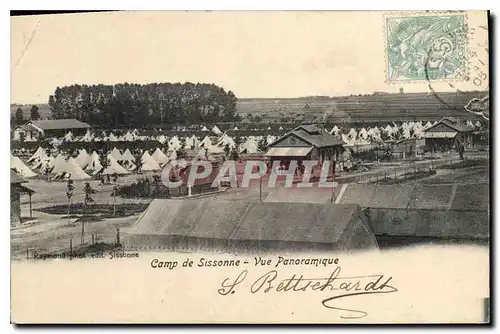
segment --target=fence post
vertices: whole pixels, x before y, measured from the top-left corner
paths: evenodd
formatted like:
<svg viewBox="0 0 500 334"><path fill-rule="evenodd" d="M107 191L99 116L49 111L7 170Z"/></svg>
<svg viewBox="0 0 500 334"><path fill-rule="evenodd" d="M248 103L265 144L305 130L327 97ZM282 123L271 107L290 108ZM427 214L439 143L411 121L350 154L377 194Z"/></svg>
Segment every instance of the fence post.
<svg viewBox="0 0 500 334"><path fill-rule="evenodd" d="M92 243L91 243L93 247L95 243L95 238L94 240L95 236L93 232L92 235Z"/></svg>
<svg viewBox="0 0 500 334"><path fill-rule="evenodd" d="M81 239L81 244L85 243L84 242L84 224L85 224L83 220L82 221ZM82 219L84 218L83 216Z"/></svg>
<svg viewBox="0 0 500 334"><path fill-rule="evenodd" d="M116 229L116 245L120 245L120 232L118 226Z"/></svg>
<svg viewBox="0 0 500 334"><path fill-rule="evenodd" d="M26 250L26 260L30 259L29 258L29 247L27 247Z"/></svg>

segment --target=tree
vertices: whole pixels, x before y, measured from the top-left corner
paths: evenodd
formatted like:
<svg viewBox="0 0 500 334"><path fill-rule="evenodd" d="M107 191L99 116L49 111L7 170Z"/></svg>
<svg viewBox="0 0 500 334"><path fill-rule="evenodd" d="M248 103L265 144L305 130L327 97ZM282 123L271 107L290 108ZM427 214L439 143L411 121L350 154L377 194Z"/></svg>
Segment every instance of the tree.
<svg viewBox="0 0 500 334"><path fill-rule="evenodd" d="M119 187L115 182L114 186L113 187L113 191L112 189L111 195L113 198L113 216L117 215L116 214L116 197L118 193Z"/></svg>
<svg viewBox="0 0 500 334"><path fill-rule="evenodd" d="M391 138L389 134L385 131L382 131L381 130L380 135L381 140L385 142L386 141L390 140Z"/></svg>
<svg viewBox="0 0 500 334"><path fill-rule="evenodd" d="M73 195L74 188L73 181L74 180L68 180L67 183L67 189L66 193L68 200L68 223L70 219L70 212L71 198ZM47 168L46 173L48 170Z"/></svg>
<svg viewBox="0 0 500 334"><path fill-rule="evenodd" d="M23 132L20 132L19 135L19 140L21 144L21 146L23 145L26 139L26 134L23 130Z"/></svg>
<svg viewBox="0 0 500 334"><path fill-rule="evenodd" d="M82 223L81 240L82 244L84 242L85 222L84 220L89 204L93 203L94 201L91 196L91 195L95 193L95 191L91 186L89 182L85 182L83 190L85 194L84 203L84 210L82 218Z"/></svg>
<svg viewBox="0 0 500 334"><path fill-rule="evenodd" d="M16 125L18 125L23 124L25 120L24 119L22 108L18 107L15 113L15 121Z"/></svg>
<svg viewBox="0 0 500 334"><path fill-rule="evenodd" d="M225 156L227 157L229 154L231 150L229 146L229 144L226 144L224 147Z"/></svg>
<svg viewBox="0 0 500 334"><path fill-rule="evenodd" d="M30 112L30 116L31 120L39 120L40 118L39 107L35 105L32 105Z"/></svg>
<svg viewBox="0 0 500 334"><path fill-rule="evenodd" d="M56 88L54 94L49 97L49 104L54 118L75 118L88 123L115 128L122 126L132 126L137 127L152 124L180 124L185 125L202 122L207 123L227 122L239 120L236 110L237 97L233 93L213 84L194 84L189 82L184 84L176 83L154 83L142 85L128 83L112 85L74 85Z"/></svg>

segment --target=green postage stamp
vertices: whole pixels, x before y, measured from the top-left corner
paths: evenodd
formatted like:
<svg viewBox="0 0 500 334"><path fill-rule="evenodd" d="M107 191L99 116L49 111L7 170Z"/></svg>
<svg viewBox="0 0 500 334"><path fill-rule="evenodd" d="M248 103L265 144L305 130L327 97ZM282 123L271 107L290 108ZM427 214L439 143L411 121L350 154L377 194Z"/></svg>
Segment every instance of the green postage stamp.
<svg viewBox="0 0 500 334"><path fill-rule="evenodd" d="M462 80L467 74L467 19L465 14L459 13L426 13L416 14L385 16L386 58L387 82L403 82L433 80Z"/></svg>

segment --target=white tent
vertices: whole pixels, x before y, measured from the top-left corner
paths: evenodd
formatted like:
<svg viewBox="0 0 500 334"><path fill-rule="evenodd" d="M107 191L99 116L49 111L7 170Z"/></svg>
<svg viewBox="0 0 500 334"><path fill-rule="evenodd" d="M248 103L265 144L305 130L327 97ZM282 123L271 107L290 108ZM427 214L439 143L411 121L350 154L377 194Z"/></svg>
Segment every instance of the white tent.
<svg viewBox="0 0 500 334"><path fill-rule="evenodd" d="M365 140L368 138L368 133L366 129L364 128L363 128L359 131L358 135L360 135L358 136Z"/></svg>
<svg viewBox="0 0 500 334"><path fill-rule="evenodd" d="M64 170L56 174L60 174L63 178L73 180L79 180L88 179L92 177L90 176L83 171L78 165L75 159L71 157L67 161L64 166Z"/></svg>
<svg viewBox="0 0 500 334"><path fill-rule="evenodd" d="M339 135L339 132L340 130L336 124L329 133L334 135L337 136Z"/></svg>
<svg viewBox="0 0 500 334"><path fill-rule="evenodd" d="M232 150L236 145L234 139L229 136L225 133L223 135L218 141L216 145L221 147L225 147L227 144Z"/></svg>
<svg viewBox="0 0 500 334"><path fill-rule="evenodd" d="M168 143L169 149L170 150L177 150L181 148L182 146L182 144L178 137L179 136L175 136L171 138Z"/></svg>
<svg viewBox="0 0 500 334"><path fill-rule="evenodd" d="M107 157L108 161L108 165L102 172L102 174L107 175L111 175L115 174L122 175L129 174L130 172L119 164L117 160L110 154L109 153Z"/></svg>
<svg viewBox="0 0 500 334"><path fill-rule="evenodd" d="M216 134L217 135L223 134L222 133L222 132L215 124L213 128L212 127L212 132Z"/></svg>
<svg viewBox="0 0 500 334"><path fill-rule="evenodd" d="M207 132L205 131L209 131L209 129L205 126L203 126L201 130L202 131Z"/></svg>
<svg viewBox="0 0 500 334"><path fill-rule="evenodd" d="M356 139L358 134L356 130L357 129L351 128L347 135L347 137L351 138L352 139Z"/></svg>
<svg viewBox="0 0 500 334"><path fill-rule="evenodd" d="M40 158L35 158L35 160L32 160L30 166L33 170L37 169L41 167L43 162L47 160L49 157L53 160L54 159L50 156L45 155L44 157ZM51 166L50 168L52 168Z"/></svg>
<svg viewBox="0 0 500 334"><path fill-rule="evenodd" d="M236 125L233 129L233 131L238 131L239 130L237 126Z"/></svg>
<svg viewBox="0 0 500 334"><path fill-rule="evenodd" d="M169 161L169 158L164 154L160 148L157 148L153 154L152 153L152 158L161 166Z"/></svg>
<svg viewBox="0 0 500 334"><path fill-rule="evenodd" d="M135 162L135 158L129 149L127 148L123 154L122 156L122 160L124 161L128 161Z"/></svg>
<svg viewBox="0 0 500 334"><path fill-rule="evenodd" d="M17 173L23 177L28 178L36 176L37 174L32 171L29 167L25 165L23 161L18 157L11 155L11 169L15 170Z"/></svg>
<svg viewBox="0 0 500 334"><path fill-rule="evenodd" d="M42 147L38 147L38 148L35 152L27 161L28 163L38 161L41 159L45 158L46 154L44 149Z"/></svg>
<svg viewBox="0 0 500 334"><path fill-rule="evenodd" d="M424 125L424 129L426 129L430 128L433 124L429 121Z"/></svg>
<svg viewBox="0 0 500 334"><path fill-rule="evenodd" d="M51 173L53 166L54 161L55 159L51 155L47 155L43 159L42 158L38 164L33 166L34 169L39 169L40 173L44 173L43 174L47 173Z"/></svg>
<svg viewBox="0 0 500 334"><path fill-rule="evenodd" d="M52 163L53 167L52 172L53 174L57 174L63 172L65 172L64 171L66 167L66 159L63 154L59 153L57 156L53 161Z"/></svg>
<svg viewBox="0 0 500 334"><path fill-rule="evenodd" d="M81 149L79 152L78 156L76 157L76 161L78 165L82 168L84 168L90 163L91 159L90 155L87 153L85 149Z"/></svg>
<svg viewBox="0 0 500 334"><path fill-rule="evenodd" d="M382 140L381 139L381 133L378 127L376 125L374 128L370 128L368 131L368 137L373 140L378 141Z"/></svg>
<svg viewBox="0 0 500 334"><path fill-rule="evenodd" d="M281 125L279 128L280 131L284 129L283 128Z"/></svg>
<svg viewBox="0 0 500 334"><path fill-rule="evenodd" d="M136 137L132 132L128 131L127 132L127 133L121 137L121 140L124 141L135 141Z"/></svg>
<svg viewBox="0 0 500 334"><path fill-rule="evenodd" d="M207 136L206 135L202 141L201 140L200 146L205 147L205 148L211 146L212 146L212 142L210 138Z"/></svg>
<svg viewBox="0 0 500 334"><path fill-rule="evenodd" d="M110 154L118 161L124 160L123 159L123 157L120 151L115 147L114 147L111 152Z"/></svg>
<svg viewBox="0 0 500 334"><path fill-rule="evenodd" d="M86 134L79 140L82 142L91 142L94 138L93 134L91 134L90 130L87 130Z"/></svg>
<svg viewBox="0 0 500 334"><path fill-rule="evenodd" d="M127 169L127 170L132 171L136 170L137 167L135 163L136 161L135 157L133 155L129 149L126 149L122 156L122 158L121 165Z"/></svg>
<svg viewBox="0 0 500 334"><path fill-rule="evenodd" d="M108 137L109 142L110 141L115 142L119 141L119 138L117 136L116 137L112 131Z"/></svg>
<svg viewBox="0 0 500 334"><path fill-rule="evenodd" d="M355 138L350 137L349 135L343 134L341 136L342 140L346 143L347 146L354 146L355 142Z"/></svg>
<svg viewBox="0 0 500 334"><path fill-rule="evenodd" d="M268 135L266 139L267 145L271 144L272 143L276 140L276 136L270 135Z"/></svg>
<svg viewBox="0 0 500 334"><path fill-rule="evenodd" d="M221 147L212 145L212 146L207 147L208 153L211 154L219 154L224 153L224 149Z"/></svg>
<svg viewBox="0 0 500 334"><path fill-rule="evenodd" d="M88 164L85 169L87 171L89 171L93 173L94 174L99 172L103 167L101 163L100 162L100 157L94 150L90 157L90 160Z"/></svg>
<svg viewBox="0 0 500 334"><path fill-rule="evenodd" d="M482 124L481 123L480 121L477 121L475 124L476 127L479 128L480 128Z"/></svg>
<svg viewBox="0 0 500 334"><path fill-rule="evenodd" d="M391 134L394 135L398 133L399 132L399 128L395 123L391 129Z"/></svg>
<svg viewBox="0 0 500 334"><path fill-rule="evenodd" d="M66 141L71 141L69 142L73 141L73 135L71 131L68 131L64 137L65 142Z"/></svg>
<svg viewBox="0 0 500 334"><path fill-rule="evenodd" d="M60 146L62 143L63 142L59 139L54 137L53 139L52 137L51 144L52 146L56 148Z"/></svg>
<svg viewBox="0 0 500 334"><path fill-rule="evenodd" d="M156 171L161 169L157 162L149 155L148 151L145 151L141 158L141 165L140 170L143 171Z"/></svg>
<svg viewBox="0 0 500 334"><path fill-rule="evenodd" d="M167 137L164 135L160 135L159 137L158 135L157 141L161 143L162 144L163 144L167 141Z"/></svg>
<svg viewBox="0 0 500 334"><path fill-rule="evenodd" d="M245 143L244 143L241 145L239 150L241 154L242 153L245 152L250 154L259 152L258 151L258 146L256 142L253 139L249 138L248 138Z"/></svg>
<svg viewBox="0 0 500 334"><path fill-rule="evenodd" d="M187 148L191 148L193 147L195 148L199 146L199 141L197 137L193 134L191 137L187 137L185 140L186 146Z"/></svg>

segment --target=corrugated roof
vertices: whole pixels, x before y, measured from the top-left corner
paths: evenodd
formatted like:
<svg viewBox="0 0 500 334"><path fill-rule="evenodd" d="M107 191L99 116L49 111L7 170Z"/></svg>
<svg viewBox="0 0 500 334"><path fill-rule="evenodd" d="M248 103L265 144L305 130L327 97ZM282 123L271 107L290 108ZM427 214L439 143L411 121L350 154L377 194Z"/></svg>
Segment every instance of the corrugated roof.
<svg viewBox="0 0 500 334"><path fill-rule="evenodd" d="M363 221L359 216L361 212L358 205L309 204L291 203L265 203L245 201L222 201L208 198L192 200L177 200L159 199L153 200L148 208L138 220L130 232L131 234L182 236L204 238L263 241L272 241L326 243L335 243L345 236L346 227L352 222Z"/></svg>
<svg viewBox="0 0 500 334"><path fill-rule="evenodd" d="M232 239L245 240L292 241L299 242L335 243L339 241L346 228L352 220L360 219L356 217L360 208L356 205L312 204L290 203L253 203L252 208L245 217L244 221L234 235Z"/></svg>
<svg viewBox="0 0 500 334"><path fill-rule="evenodd" d="M457 119L453 117L445 117L439 121L434 125L425 130L424 132L427 132L432 129L441 124L443 124L453 129L458 132L469 132L474 130L475 129L471 128L466 124L461 122Z"/></svg>
<svg viewBox="0 0 500 334"><path fill-rule="evenodd" d="M300 127L291 131L292 133L317 147L323 147L332 146L345 145L346 143L340 139L332 135L327 132L321 131L317 134L311 134L302 128Z"/></svg>
<svg viewBox="0 0 500 334"><path fill-rule="evenodd" d="M297 127L283 136L279 138L269 145L267 146L271 147L275 144L290 136L290 135L294 135L299 138L317 147L339 146L347 144L345 142L329 133L324 131L313 125L302 125Z"/></svg>
<svg viewBox="0 0 500 334"><path fill-rule="evenodd" d="M88 128L92 127L88 124L75 119L54 119L52 120L44 120L32 121L33 124L43 130L56 130L71 129Z"/></svg>
<svg viewBox="0 0 500 334"><path fill-rule="evenodd" d="M270 189L264 201L267 202L276 202L301 203L331 203L333 190L330 188L317 188L319 187L304 188L288 187L281 186ZM336 190L337 195L340 190L340 186Z"/></svg>
<svg viewBox="0 0 500 334"><path fill-rule="evenodd" d="M453 210L462 211L466 210L475 211L483 211L489 209L489 186L485 183L462 185L429 185L425 184L379 185L348 184L339 202L345 204L357 204L363 207L377 208L410 209L424 209Z"/></svg>

